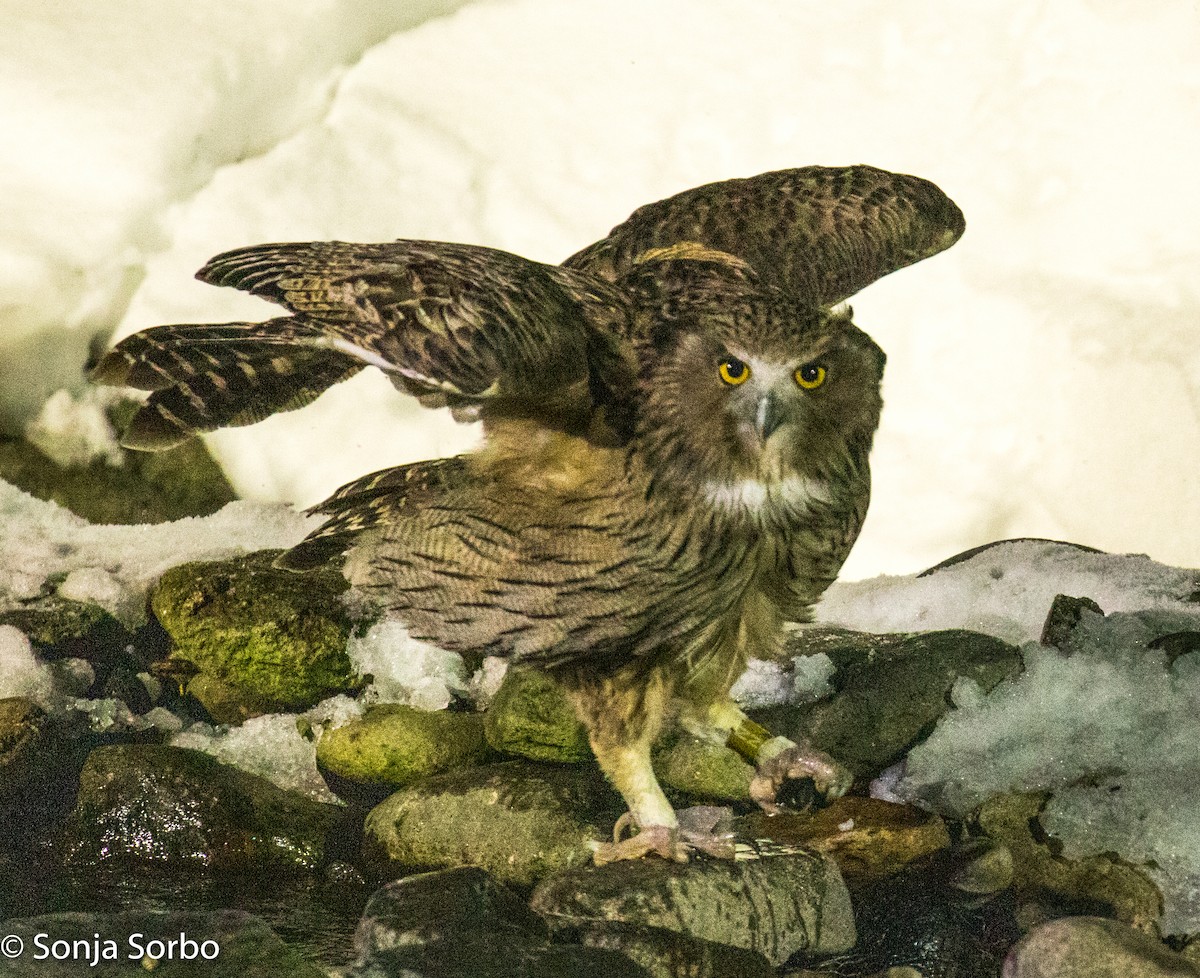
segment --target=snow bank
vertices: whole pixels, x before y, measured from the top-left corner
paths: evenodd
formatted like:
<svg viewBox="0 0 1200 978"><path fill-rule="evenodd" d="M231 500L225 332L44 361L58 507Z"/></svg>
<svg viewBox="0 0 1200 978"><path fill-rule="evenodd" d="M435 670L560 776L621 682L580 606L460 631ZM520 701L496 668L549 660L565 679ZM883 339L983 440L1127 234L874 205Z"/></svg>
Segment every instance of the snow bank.
<svg viewBox="0 0 1200 978"><path fill-rule="evenodd" d="M218 250L271 239L428 237L486 243L555 261L602 234L639 204L702 182L798 164L868 162L933 178L964 207L969 232L951 252L871 287L854 301L858 319L890 353L872 513L846 575L907 572L987 539L1027 535L1078 540L1112 552L1143 551L1171 564L1200 563L1200 345L1194 336L1200 297L1194 278L1200 183L1191 178L1200 41L1195 10L1182 3L1143 9L1118 0L898 6L880 1L731 8L718 0L478 3L422 24L458 4L264 0L258 4L120 1L99 7L77 1L0 15L4 132L23 134L0 147L0 187L9 206L0 242L0 304L6 309L0 414L28 420L51 390L77 383L89 335L171 322L266 317L265 304L191 281L192 271ZM217 451L244 495L310 504L348 478L390 463L463 449L475 435L396 396L382 378L363 376L306 411L216 437Z"/></svg>

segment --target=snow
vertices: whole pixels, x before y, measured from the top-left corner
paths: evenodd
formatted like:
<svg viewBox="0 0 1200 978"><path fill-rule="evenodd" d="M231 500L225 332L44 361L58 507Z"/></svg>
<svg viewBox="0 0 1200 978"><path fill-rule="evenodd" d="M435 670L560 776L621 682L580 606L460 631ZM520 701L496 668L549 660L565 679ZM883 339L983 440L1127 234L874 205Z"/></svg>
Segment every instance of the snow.
<svg viewBox="0 0 1200 978"><path fill-rule="evenodd" d="M116 434L104 410L121 397L121 392L107 388L91 387L76 395L62 388L49 397L38 414L25 428L26 439L54 462L65 468L85 467L97 459L113 467L123 466L124 458Z"/></svg>
<svg viewBox="0 0 1200 978"><path fill-rule="evenodd" d="M730 690L731 698L745 709L756 709L788 703L802 703L813 702L833 692L829 682L836 670L832 660L824 653L794 657L788 667L779 663L753 659L748 662L746 670Z"/></svg>
<svg viewBox="0 0 1200 978"><path fill-rule="evenodd" d="M0 625L0 698L24 697L44 706L50 702L53 692L53 676L50 668L35 657L29 639L20 631L11 625Z"/></svg>
<svg viewBox="0 0 1200 978"><path fill-rule="evenodd" d="M866 0L824 5L769 3L734 9L719 0L428 2L265 0L256 3L119 0L102 6L69 0L48 7L0 7L0 121L14 137L0 147L0 190L8 203L0 243L0 299L6 326L0 368L0 422L18 431L60 386L78 390L91 338L162 323L267 317L263 302L193 282L192 271L218 250L274 239L425 237L486 243L554 262L601 235L638 205L702 182L809 163L867 162L932 178L964 207L969 231L952 251L872 286L853 301L858 321L889 351L884 420L874 455L874 508L845 572L850 578L909 571L986 540L1024 535L1071 539L1113 552L1143 551L1168 564L1200 564L1200 348L1195 332L1200 293L1195 282L1200 186L1193 178L1195 97L1200 85L1200 14L1185 2L1141 7L1120 0L902 5ZM387 464L464 449L476 434L397 395L380 376L363 375L304 411L213 437L217 452L243 495L311 504L348 479Z"/></svg>
<svg viewBox="0 0 1200 978"><path fill-rule="evenodd" d="M97 603L130 626L144 621L147 590L170 567L192 560L214 560L257 550L293 546L320 523L319 519L300 515L283 505L238 501L207 517L195 517L158 525L93 525L53 503L38 500L0 480L0 552L5 556L0 568L0 608L39 595L51 574L63 577L56 593L66 598Z"/></svg>
<svg viewBox="0 0 1200 978"><path fill-rule="evenodd" d="M364 703L400 703L424 710L437 710L447 708L455 694L467 694L468 679L461 655L412 638L402 622L392 619L384 619L371 627L363 636L350 638L347 651L352 665L359 675L372 677L372 681L361 697Z"/></svg>

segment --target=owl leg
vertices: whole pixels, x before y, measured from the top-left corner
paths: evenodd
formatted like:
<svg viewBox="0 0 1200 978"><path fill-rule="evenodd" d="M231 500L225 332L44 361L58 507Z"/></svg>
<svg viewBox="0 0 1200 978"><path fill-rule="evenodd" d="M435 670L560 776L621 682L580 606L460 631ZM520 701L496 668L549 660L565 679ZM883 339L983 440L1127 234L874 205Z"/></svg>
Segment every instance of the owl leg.
<svg viewBox="0 0 1200 978"><path fill-rule="evenodd" d="M628 811L615 824L613 842L598 844L594 857L597 865L654 854L675 862L687 862L689 850L713 851L716 837L689 823L682 827L660 786L651 765L651 747L661 730L670 693L662 676L620 673L600 680L579 679L564 683L588 732L591 747L603 772L628 805ZM636 834L622 839L625 829L636 828Z"/></svg>
<svg viewBox="0 0 1200 978"><path fill-rule="evenodd" d="M839 797L849 789L853 781L853 773L830 756L806 744L799 744L785 737L772 735L768 730L750 719L732 700L725 698L711 705L698 716L694 712L683 717L684 726L694 733L712 738L712 733L756 767L757 772L750 785L750 795L766 812L775 813L785 810L778 800L781 791L788 782L807 778L812 780L818 792L829 801Z"/></svg>

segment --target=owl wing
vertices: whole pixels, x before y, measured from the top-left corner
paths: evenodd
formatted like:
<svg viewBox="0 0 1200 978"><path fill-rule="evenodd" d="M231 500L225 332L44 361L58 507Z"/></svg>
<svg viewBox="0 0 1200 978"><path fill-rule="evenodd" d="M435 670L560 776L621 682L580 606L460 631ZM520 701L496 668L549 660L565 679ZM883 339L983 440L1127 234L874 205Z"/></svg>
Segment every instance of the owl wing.
<svg viewBox="0 0 1200 978"><path fill-rule="evenodd" d="M214 257L196 276L205 282L238 288L280 304L293 314L260 323L178 325L153 328L124 339L100 362L92 376L103 383L133 385L153 392L125 434L126 446L148 449L167 448L195 432L248 423L307 404L328 388L372 364L431 407L445 405L477 412L481 405L547 419L625 398L632 381L615 325L626 316L620 293L589 274L533 262L505 252L478 246L422 241L399 241L380 245L331 242L259 245Z"/></svg>
<svg viewBox="0 0 1200 978"><path fill-rule="evenodd" d="M960 237L966 225L961 211L937 186L926 180L862 165L843 167L802 167L707 184L641 207L603 239L568 258L563 264L614 281L621 279L646 252L691 242L746 260L759 277L824 307L840 303L882 276L944 250Z"/></svg>

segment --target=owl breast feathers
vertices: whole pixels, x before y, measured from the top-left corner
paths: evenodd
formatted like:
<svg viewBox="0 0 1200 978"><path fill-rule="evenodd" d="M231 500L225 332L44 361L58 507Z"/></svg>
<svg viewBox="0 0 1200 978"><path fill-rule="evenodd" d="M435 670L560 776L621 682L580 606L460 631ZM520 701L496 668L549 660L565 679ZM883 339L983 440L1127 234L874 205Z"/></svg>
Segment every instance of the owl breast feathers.
<svg viewBox="0 0 1200 978"><path fill-rule="evenodd" d="M628 804L637 835L602 848L599 859L715 848L710 835L680 827L649 766L649 747L668 714L726 738L759 765L758 799L769 809L781 778L810 775L830 795L846 788L844 772L830 759L764 733L727 699L749 656L770 655L787 620L801 620L835 577L861 527L869 497L868 455L879 418L884 353L835 306L875 279L949 247L965 229L960 210L930 182L865 166L800 168L702 186L641 208L604 238L554 267L481 246L405 240L382 244L327 242L254 246L216 256L197 277L269 298L289 313L265 322L162 326L126 338L99 363L96 379L152 391L125 434L126 446L154 450L221 426L246 424L299 407L370 364L422 402L483 423L485 446L474 454L395 467L355 480L316 508L328 521L280 560L300 571L345 554L346 576L371 592L416 635L449 649L490 653L554 673L578 705L599 762Z"/></svg>

